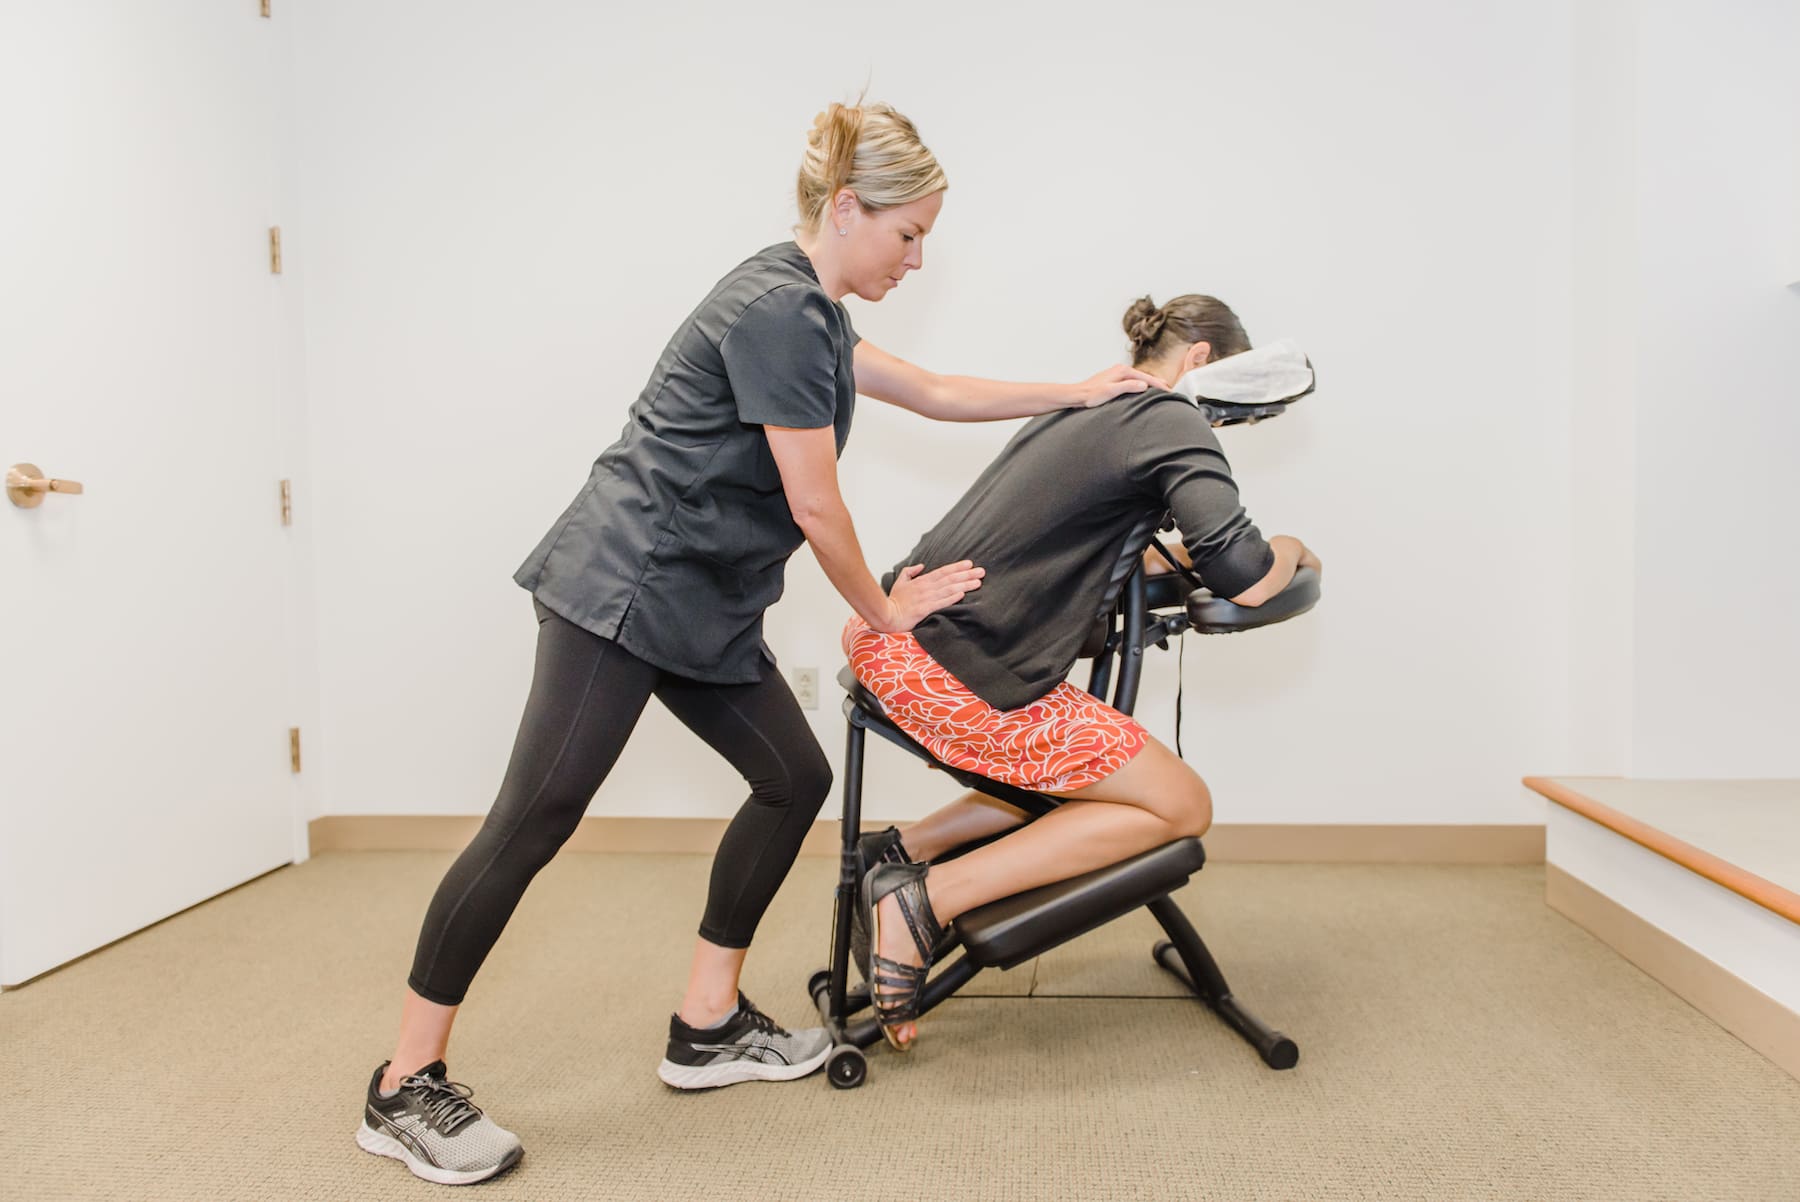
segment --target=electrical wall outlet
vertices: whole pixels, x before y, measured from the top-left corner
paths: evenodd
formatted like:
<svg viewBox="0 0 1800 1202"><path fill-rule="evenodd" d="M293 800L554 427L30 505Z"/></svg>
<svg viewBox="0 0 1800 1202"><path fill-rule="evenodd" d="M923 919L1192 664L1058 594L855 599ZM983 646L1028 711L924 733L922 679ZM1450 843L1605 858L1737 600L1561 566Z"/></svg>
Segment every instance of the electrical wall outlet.
<svg viewBox="0 0 1800 1202"><path fill-rule="evenodd" d="M819 702L819 681L817 668L807 667L795 669L793 673L793 690L798 704L804 709L817 710Z"/></svg>

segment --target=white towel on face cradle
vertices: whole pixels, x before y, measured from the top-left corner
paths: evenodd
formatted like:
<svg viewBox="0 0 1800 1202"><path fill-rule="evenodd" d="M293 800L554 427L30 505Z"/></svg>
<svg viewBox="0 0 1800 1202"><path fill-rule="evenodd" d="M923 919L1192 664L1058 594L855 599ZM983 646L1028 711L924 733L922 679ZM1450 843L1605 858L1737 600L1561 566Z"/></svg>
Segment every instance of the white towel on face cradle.
<svg viewBox="0 0 1800 1202"><path fill-rule="evenodd" d="M1195 401L1212 401L1237 405L1264 405L1294 400L1312 390L1315 378L1310 362L1294 340L1286 339L1211 362L1188 373L1176 383L1175 390Z"/></svg>

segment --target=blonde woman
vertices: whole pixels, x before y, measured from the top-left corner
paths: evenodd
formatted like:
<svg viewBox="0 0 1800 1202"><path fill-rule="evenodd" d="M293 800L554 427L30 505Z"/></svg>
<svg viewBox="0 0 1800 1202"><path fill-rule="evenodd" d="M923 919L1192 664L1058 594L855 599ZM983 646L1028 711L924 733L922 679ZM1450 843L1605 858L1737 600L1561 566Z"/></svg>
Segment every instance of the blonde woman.
<svg viewBox="0 0 1800 1202"><path fill-rule="evenodd" d="M487 821L441 882L422 924L393 1056L370 1077L358 1144L434 1182L465 1185L506 1171L523 1155L519 1139L489 1119L445 1073L447 1038L467 989L531 880L573 832L652 695L744 775L752 791L727 829L716 855L685 992L674 1015L659 1076L677 1089L799 1078L821 1066L831 1049L823 1030L785 1031L739 992L739 974L758 922L788 870L832 782L829 765L762 641L763 612L781 596L785 561L805 541L832 583L871 631L902 632L980 586L984 569L968 561L904 570L886 592L868 570L835 471L859 393L941 421L999 420L1092 405L1147 387L1149 376L1118 364L1076 385L1031 384L932 374L860 340L841 301L850 294L877 303L923 265L923 248L943 205L946 176L910 121L886 105L832 106L815 119L797 181L796 239L763 249L729 271L674 333L630 412L624 435L600 455L585 486L515 576L533 594L539 628L535 673L509 766Z"/></svg>

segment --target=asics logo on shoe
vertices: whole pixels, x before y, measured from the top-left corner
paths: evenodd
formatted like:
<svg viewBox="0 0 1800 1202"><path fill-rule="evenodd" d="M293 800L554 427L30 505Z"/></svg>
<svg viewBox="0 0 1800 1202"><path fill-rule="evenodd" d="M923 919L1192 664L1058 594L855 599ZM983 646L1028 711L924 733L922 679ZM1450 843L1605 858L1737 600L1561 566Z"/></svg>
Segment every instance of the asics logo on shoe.
<svg viewBox="0 0 1800 1202"><path fill-rule="evenodd" d="M420 1136L421 1129L426 1127L423 1121L413 1118L412 1123L402 1122L401 1118L410 1118L414 1116L393 1116L384 1114L370 1107L367 1112L379 1130L384 1130L402 1143L417 1156L433 1164L438 1163L425 1146Z"/></svg>
<svg viewBox="0 0 1800 1202"><path fill-rule="evenodd" d="M695 1043L689 1044L694 1050L733 1056L737 1058L752 1059L765 1063L792 1063L781 1051L765 1043L757 1042L738 1044L715 1044Z"/></svg>

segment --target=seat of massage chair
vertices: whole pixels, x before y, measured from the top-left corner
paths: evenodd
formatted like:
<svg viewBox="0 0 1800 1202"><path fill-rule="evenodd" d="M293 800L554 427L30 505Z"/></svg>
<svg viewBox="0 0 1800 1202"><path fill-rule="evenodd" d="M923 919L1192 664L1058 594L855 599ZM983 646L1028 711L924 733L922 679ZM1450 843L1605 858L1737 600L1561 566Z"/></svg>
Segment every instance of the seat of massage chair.
<svg viewBox="0 0 1800 1202"><path fill-rule="evenodd" d="M1004 898L966 912L952 922L970 963L983 967L1010 968L1163 897L1186 884L1206 861L1200 840L1188 836L1101 869ZM838 675L838 681L860 709L868 726L923 760L968 785L1001 796L1034 796L1025 791L940 762L884 715L879 700L856 679L847 665Z"/></svg>
<svg viewBox="0 0 1800 1202"><path fill-rule="evenodd" d="M1188 836L1098 870L995 901L959 916L953 924L969 959L979 966L1009 969L1133 911L1150 904L1183 887L1206 862L1201 840Z"/></svg>

